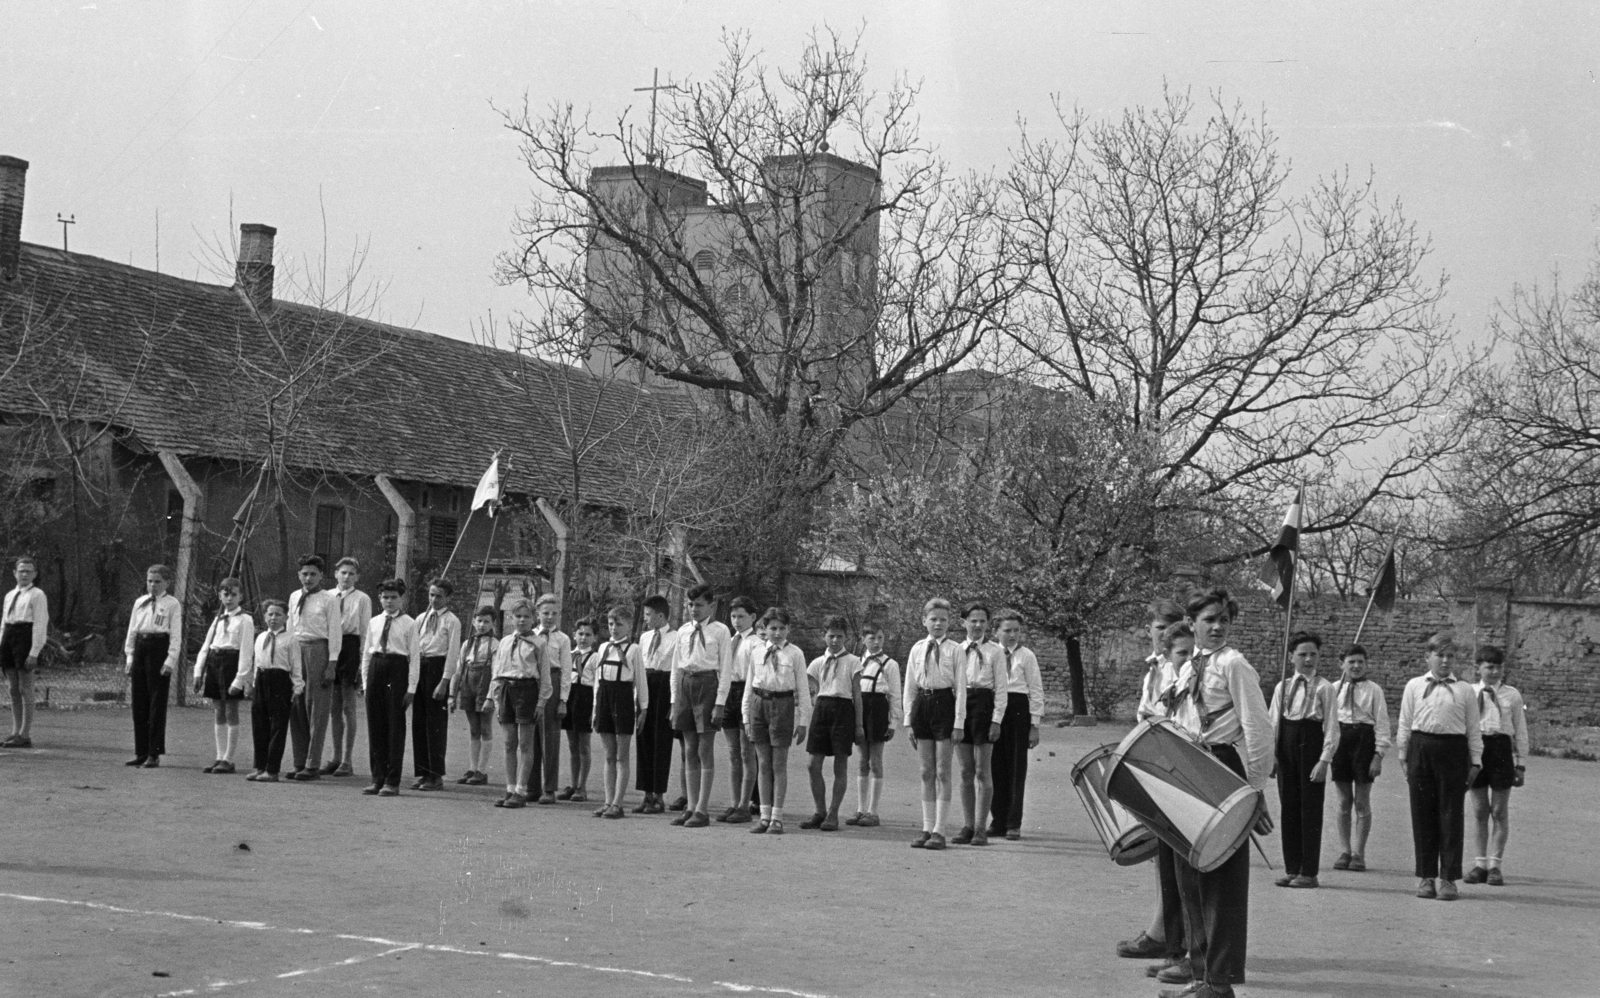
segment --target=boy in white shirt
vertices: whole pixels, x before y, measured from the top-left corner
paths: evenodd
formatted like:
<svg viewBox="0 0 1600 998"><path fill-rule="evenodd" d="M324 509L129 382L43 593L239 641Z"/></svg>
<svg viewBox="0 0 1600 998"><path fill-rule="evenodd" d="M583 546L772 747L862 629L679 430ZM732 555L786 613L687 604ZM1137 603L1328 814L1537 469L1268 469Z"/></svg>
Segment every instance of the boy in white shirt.
<svg viewBox="0 0 1600 998"><path fill-rule="evenodd" d="M677 630L671 671L673 728L682 738L684 749L683 770L687 779L686 808L671 824L686 827L706 827L710 822L708 811L713 782L716 733L721 727L725 712L722 701L731 685L731 634L726 625L713 619L716 601L713 588L700 583L689 590L690 618Z"/></svg>
<svg viewBox="0 0 1600 998"><path fill-rule="evenodd" d="M253 772L246 779L255 782L278 782L281 764L287 740L293 700L304 693L299 643L286 631L287 609L282 601L266 600L263 612L265 628L255 640L250 661L243 664L230 687L230 692L252 695Z"/></svg>
<svg viewBox="0 0 1600 998"><path fill-rule="evenodd" d="M1479 727L1483 742L1482 767L1470 790L1474 808L1475 842L1478 854L1474 867L1463 878L1464 882L1504 886L1501 864L1509 833L1509 801L1512 788L1524 786L1525 761L1530 751L1524 701L1519 691L1504 684L1504 651L1497 646L1481 646L1476 656L1480 681L1473 686L1478 701Z"/></svg>
<svg viewBox="0 0 1600 998"><path fill-rule="evenodd" d="M885 635L882 626L869 624L862 628L863 658L858 680L861 698L862 753L857 780L858 812L844 823L866 827L876 827L881 823L878 813L883 787L883 753L885 744L892 739L902 715L900 666L884 652Z"/></svg>
<svg viewBox="0 0 1600 998"><path fill-rule="evenodd" d="M801 828L836 832L839 828L838 811L845 794L852 743L864 740L861 696L858 680L861 670L861 660L846 651L849 624L843 616L831 615L824 619L825 652L810 663L807 670L808 679L815 684L816 693L807 740L807 751L810 756L809 775L816 812ZM824 759L833 756L834 786L830 801L823 772Z"/></svg>
<svg viewBox="0 0 1600 998"><path fill-rule="evenodd" d="M5 597L3 607L3 631L0 635L0 669L9 687L13 719L13 733L0 743L0 748L31 748L31 726L35 701L33 673L48 636L48 605L45 593L34 585L37 575L37 566L31 557L19 557L14 563L13 571L16 585Z"/></svg>
<svg viewBox="0 0 1600 998"><path fill-rule="evenodd" d="M914 644L908 656L904 695L906 725L910 730L910 744L918 753L921 766L923 825L921 835L910 843L912 848L940 850L947 848L942 828L952 794L953 738L960 737L965 725L966 671L961 662L961 645L946 639L951 607L946 599L934 598L926 602L923 621L928 636Z"/></svg>
<svg viewBox="0 0 1600 998"><path fill-rule="evenodd" d="M125 671L131 678L131 703L135 734L135 757L125 764L131 767L156 768L165 750L165 727L169 687L182 649L182 607L167 591L172 576L169 568L160 564L150 566L146 574L147 593L136 600L130 617L124 645Z"/></svg>
<svg viewBox="0 0 1600 998"><path fill-rule="evenodd" d="M1337 830L1341 849L1333 864L1334 870L1366 871L1364 856L1371 828L1371 792L1373 783L1381 773L1384 755L1392 742L1384 690L1366 676L1368 656L1364 647L1352 643L1342 655L1343 675L1335 690L1340 734L1330 773L1338 796Z"/></svg>
<svg viewBox="0 0 1600 998"><path fill-rule="evenodd" d="M373 782L362 794L390 797L398 795L405 751L407 712L413 701L420 672L419 636L415 620L404 612L405 582L397 578L380 583L378 591L383 612L369 622L362 678L366 699L370 762Z"/></svg>
<svg viewBox="0 0 1600 998"><path fill-rule="evenodd" d="M992 765L994 786L989 834L1013 841L1019 840L1030 751L1038 745L1044 704L1042 678L1035 653L1022 644L1023 624L1021 613L1012 609L1001 609L994 620L1007 675L1006 694L999 738L994 747Z"/></svg>
<svg viewBox="0 0 1600 998"><path fill-rule="evenodd" d="M333 696L334 662L330 661L330 649L342 638L342 623L334 594L322 588L326 563L315 554L301 557L298 575L301 585L288 599L288 632L299 642L306 691L295 702L291 716L290 737L295 770L288 778L299 781L313 781L321 778L322 753L327 735Z"/></svg>
<svg viewBox="0 0 1600 998"><path fill-rule="evenodd" d="M238 579L228 578L218 584L218 593L222 603L221 611L208 628L194 667L195 692L212 699L215 711L216 760L203 772L226 775L237 771L231 759L236 747L239 723L239 704L243 693L232 688L239 671L249 671L254 646L255 630L250 615L241 608L242 585Z"/></svg>
<svg viewBox="0 0 1600 998"><path fill-rule="evenodd" d="M668 629L670 603L661 595L652 595L643 601L644 630L639 639L644 654L649 700L636 740L636 786L644 795L642 803L633 809L633 813L663 813L666 809L664 795L669 784L672 758L671 691L671 666L677 633Z"/></svg>
<svg viewBox="0 0 1600 998"><path fill-rule="evenodd" d="M1320 853L1326 785L1339 737L1334 685L1316 674L1322 639L1313 632L1297 632L1288 639L1294 671L1277 685L1269 708L1274 732L1275 766L1281 809L1280 833L1285 872L1275 880L1276 886L1310 890L1319 886Z"/></svg>
<svg viewBox="0 0 1600 998"><path fill-rule="evenodd" d="M764 642L756 627L757 606L748 596L738 596L731 601L729 615L732 632L730 640L730 665L726 689L719 694L723 705L722 726L729 753L732 803L716 820L729 823L748 823L751 819L751 800L757 780L758 761L755 749L745 733L742 705L748 681L752 656L764 654Z"/></svg>
<svg viewBox="0 0 1600 998"><path fill-rule="evenodd" d="M372 604L368 595L355 588L359 581L360 565L354 557L342 557L335 566L336 587L332 596L341 624L337 648L329 651L336 654L334 666L335 679L330 691L330 760L320 770L320 775L340 777L353 775L353 755L357 732L357 721L361 705L360 678L364 650L363 641L372 616Z"/></svg>
<svg viewBox="0 0 1600 998"><path fill-rule="evenodd" d="M436 791L444 789L445 762L449 721L448 699L450 686L457 670L462 637L460 620L448 607L453 588L444 578L436 578L428 586L429 606L418 620L419 679L416 687L421 694L413 700L411 717L415 781L410 785L413 790Z"/></svg>
<svg viewBox="0 0 1600 998"><path fill-rule="evenodd" d="M754 660L743 704L747 733L758 752L761 800L760 821L751 829L752 833L783 834L782 811L787 789L787 762L790 745L804 743L811 712L811 701L803 653L788 641L792 618L781 606L768 609L762 620L767 630L767 642L760 661Z"/></svg>

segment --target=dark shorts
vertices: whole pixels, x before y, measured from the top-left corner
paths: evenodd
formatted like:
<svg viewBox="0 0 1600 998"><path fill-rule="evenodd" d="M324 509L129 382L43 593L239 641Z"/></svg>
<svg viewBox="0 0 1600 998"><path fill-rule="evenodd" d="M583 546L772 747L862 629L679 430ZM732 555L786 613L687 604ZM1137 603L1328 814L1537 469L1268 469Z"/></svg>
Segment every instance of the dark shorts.
<svg viewBox="0 0 1600 998"><path fill-rule="evenodd" d="M540 686L538 678L506 680L500 684L498 706L496 718L500 724L535 724L538 720L538 705Z"/></svg>
<svg viewBox="0 0 1600 998"><path fill-rule="evenodd" d="M335 665L335 677L340 686L356 686L360 685L361 667L361 636L356 634L342 634Z"/></svg>
<svg viewBox="0 0 1600 998"><path fill-rule="evenodd" d="M487 709L486 701L490 688L492 676L492 665L488 664L464 666L461 678L455 696L456 709L475 712L481 712Z"/></svg>
<svg viewBox="0 0 1600 998"><path fill-rule="evenodd" d="M855 729L855 705L853 699L829 696L819 696L815 702L806 741L806 751L812 755L846 757L851 756Z"/></svg>
<svg viewBox="0 0 1600 998"><path fill-rule="evenodd" d="M974 745L985 745L990 743L990 726L999 721L995 712L995 695L993 689L969 687L967 691L964 729L967 743Z"/></svg>
<svg viewBox="0 0 1600 998"><path fill-rule="evenodd" d="M1515 757L1512 736L1507 734L1493 734L1483 736L1483 748L1480 771L1472 784L1473 788L1490 788L1502 791L1511 788L1515 778Z"/></svg>
<svg viewBox="0 0 1600 998"><path fill-rule="evenodd" d="M566 713L559 724L562 730L587 734L593 731L594 688L589 685L574 682L569 689Z"/></svg>
<svg viewBox="0 0 1600 998"><path fill-rule="evenodd" d="M597 733L630 736L634 734L637 718L634 684L630 681L600 679L598 685L592 729Z"/></svg>
<svg viewBox="0 0 1600 998"><path fill-rule="evenodd" d="M0 637L0 671L25 671L29 670L28 659L32 644L33 623L10 623L5 625Z"/></svg>
<svg viewBox="0 0 1600 998"><path fill-rule="evenodd" d="M951 689L919 689L912 705L911 716L912 734L919 739L945 740L951 738L954 730L955 716L955 691Z"/></svg>
<svg viewBox="0 0 1600 998"><path fill-rule="evenodd" d="M1375 728L1369 724L1350 724L1341 722L1339 742L1331 764L1331 778L1336 783L1352 783L1369 784L1373 782L1370 767L1376 753Z"/></svg>
<svg viewBox="0 0 1600 998"><path fill-rule="evenodd" d="M230 688L237 675L240 654L237 649L227 648L213 648L207 652L202 691L205 697L213 700L234 699L243 699L243 692L231 692Z"/></svg>
<svg viewBox="0 0 1600 998"><path fill-rule="evenodd" d="M744 681L736 681L731 684L725 707L722 728L726 731L737 731L743 728L744 719L742 702L746 685Z"/></svg>
<svg viewBox="0 0 1600 998"><path fill-rule="evenodd" d="M886 742L888 733L891 729L890 724L890 709L889 698L886 693L871 692L861 694L865 740L869 744Z"/></svg>
<svg viewBox="0 0 1600 998"><path fill-rule="evenodd" d="M716 730L711 723L712 713L716 704L716 696L719 679L718 673L712 670L697 672L685 672L680 675L677 690L678 698L672 705L671 717L673 729L678 732L691 731L704 734Z"/></svg>
<svg viewBox="0 0 1600 998"><path fill-rule="evenodd" d="M763 696L762 691L757 690L754 697L749 725L752 743L785 746L792 744L794 736L796 703L793 691Z"/></svg>

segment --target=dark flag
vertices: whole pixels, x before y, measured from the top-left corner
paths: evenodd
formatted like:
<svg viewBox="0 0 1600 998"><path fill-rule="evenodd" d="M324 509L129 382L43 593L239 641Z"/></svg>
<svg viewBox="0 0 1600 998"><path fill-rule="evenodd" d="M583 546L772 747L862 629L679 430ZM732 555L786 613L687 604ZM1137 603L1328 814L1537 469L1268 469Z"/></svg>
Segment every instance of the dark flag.
<svg viewBox="0 0 1600 998"><path fill-rule="evenodd" d="M1267 561L1261 571L1260 580L1272 593L1274 601L1280 606L1287 608L1290 603L1297 558L1299 534L1301 528L1304 490L1302 486L1297 492L1296 498L1287 509L1278 540L1267 552Z"/></svg>
<svg viewBox="0 0 1600 998"><path fill-rule="evenodd" d="M1384 560L1368 588L1368 592L1373 606L1386 613L1392 611L1397 595L1397 576L1394 541L1391 541Z"/></svg>

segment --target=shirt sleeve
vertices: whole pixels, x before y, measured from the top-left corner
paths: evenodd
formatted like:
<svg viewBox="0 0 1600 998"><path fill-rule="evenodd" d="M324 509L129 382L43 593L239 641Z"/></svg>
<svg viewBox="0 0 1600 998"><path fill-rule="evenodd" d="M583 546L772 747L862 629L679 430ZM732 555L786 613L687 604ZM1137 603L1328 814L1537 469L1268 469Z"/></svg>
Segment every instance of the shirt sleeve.
<svg viewBox="0 0 1600 998"><path fill-rule="evenodd" d="M967 681L965 663L962 659L956 658L953 670L956 702L955 711L954 731L959 732L964 730L966 717ZM953 649L960 646L947 643L945 647ZM941 649L939 654L943 655L944 649Z"/></svg>
<svg viewBox="0 0 1600 998"><path fill-rule="evenodd" d="M373 614L370 598L364 593L358 593L357 612L358 627L357 632L360 637L361 650L364 657L367 652L371 637L370 626Z"/></svg>
<svg viewBox="0 0 1600 998"><path fill-rule="evenodd" d="M174 598L169 597L171 601L171 611L168 617L167 633L169 637L167 655L163 667L164 671L175 671L183 650L182 605Z"/></svg>
<svg viewBox="0 0 1600 998"><path fill-rule="evenodd" d="M213 619L207 630L202 642L201 647L196 657L193 672L193 677L197 682L204 676L204 666L211 641L217 626L218 620ZM241 648L241 658L244 653Z"/></svg>
<svg viewBox="0 0 1600 998"><path fill-rule="evenodd" d="M715 704L724 706L731 689L733 670L732 641L731 632L724 630L720 633L721 638L718 649L718 685Z"/></svg>
<svg viewBox="0 0 1600 998"><path fill-rule="evenodd" d="M1036 656L1030 649L1024 664L1025 677L1027 682L1031 726L1038 726L1042 724L1044 708L1044 695L1041 670Z"/></svg>
<svg viewBox="0 0 1600 998"><path fill-rule="evenodd" d="M252 636L248 658L245 651L241 648L240 664L231 688L241 691L249 691L254 682L255 672L256 649L254 647L254 637Z"/></svg>
<svg viewBox="0 0 1600 998"><path fill-rule="evenodd" d="M1283 681L1274 686L1274 691L1268 707L1271 728L1272 742L1275 747L1277 743L1280 725L1281 713L1280 708L1283 690Z"/></svg>
<svg viewBox="0 0 1600 998"><path fill-rule="evenodd" d="M363 649L360 674L363 689L367 688L369 681L373 644L370 634L364 634L363 639ZM368 631L372 628L369 620Z"/></svg>
<svg viewBox="0 0 1600 998"><path fill-rule="evenodd" d="M910 728L911 724L911 714L920 683L919 670L911 663L917 653L917 646L914 644L909 654L902 694L903 717L902 722L905 727Z"/></svg>
<svg viewBox="0 0 1600 998"><path fill-rule="evenodd" d="M304 674L299 641L286 630L285 634L290 662L290 670L293 692L297 696L305 690Z"/></svg>
<svg viewBox="0 0 1600 998"><path fill-rule="evenodd" d="M330 657L336 659L339 647L342 641L343 627L342 613L335 595L332 590L323 590L323 612Z"/></svg>
<svg viewBox="0 0 1600 998"><path fill-rule="evenodd" d="M453 613L447 613L445 621L447 654L443 676L443 680L452 680L460 665L461 635L461 623L458 617ZM432 691L428 691L430 696Z"/></svg>
<svg viewBox="0 0 1600 998"><path fill-rule="evenodd" d="M29 659L36 660L41 653L47 641L49 622L48 599L44 591L34 586L35 595L30 601L30 611L33 624L29 655Z"/></svg>
<svg viewBox="0 0 1600 998"><path fill-rule="evenodd" d="M1467 737L1471 766L1481 766L1483 746L1477 698L1468 685L1468 695L1465 707L1465 732Z"/></svg>
<svg viewBox="0 0 1600 998"><path fill-rule="evenodd" d="M1244 760L1247 778L1251 784L1259 788L1263 786L1271 769L1273 746L1271 738L1271 724L1257 673L1244 657L1236 654L1227 671L1229 693L1235 706L1243 736L1245 749Z"/></svg>
<svg viewBox="0 0 1600 998"><path fill-rule="evenodd" d="M902 689L900 670L898 664L892 659L885 659L881 673L888 685L887 693L889 708L889 725L891 730L904 724L903 714Z"/></svg>
<svg viewBox="0 0 1600 998"><path fill-rule="evenodd" d="M1319 697L1323 702L1324 741L1319 763L1330 764L1337 749L1340 737L1336 693L1335 687L1330 683L1324 682L1319 691Z"/></svg>
<svg viewBox="0 0 1600 998"><path fill-rule="evenodd" d="M1515 764L1522 765L1529 754L1529 735L1525 717L1526 711L1525 702L1518 691L1510 708L1513 732L1513 737L1516 753Z"/></svg>
<svg viewBox="0 0 1600 998"><path fill-rule="evenodd" d="M792 643L785 647L783 654L790 658L795 680L796 726L809 726L812 714L812 702L809 693L809 681L803 656L799 649Z"/></svg>
<svg viewBox="0 0 1600 998"><path fill-rule="evenodd" d="M1374 720L1375 736L1375 749L1378 757L1384 756L1393 743L1385 695L1381 688L1373 684L1373 700L1372 715Z"/></svg>
<svg viewBox="0 0 1600 998"><path fill-rule="evenodd" d="M255 629L253 619L247 614L242 614L238 616L240 622L239 663L238 670L240 674L253 673L255 650Z"/></svg>
<svg viewBox="0 0 1600 998"><path fill-rule="evenodd" d="M1403 765L1406 759L1411 729L1414 722L1415 704L1414 691L1416 687L1415 680L1407 683L1403 690L1397 727L1394 742L1397 753Z"/></svg>
<svg viewBox="0 0 1600 998"><path fill-rule="evenodd" d="M134 606L128 621L124 645L124 653L126 665L131 668L133 661L136 636L137 618L143 596L135 600Z"/></svg>
<svg viewBox="0 0 1600 998"><path fill-rule="evenodd" d="M564 633L557 632L559 636L558 647L558 663L561 669L560 688L560 701L566 704L573 681L574 665L572 647L570 640Z"/></svg>
<svg viewBox="0 0 1600 998"><path fill-rule="evenodd" d="M408 679L407 692L414 695L420 678L420 654L421 634L413 617L410 621L410 645L408 659Z"/></svg>

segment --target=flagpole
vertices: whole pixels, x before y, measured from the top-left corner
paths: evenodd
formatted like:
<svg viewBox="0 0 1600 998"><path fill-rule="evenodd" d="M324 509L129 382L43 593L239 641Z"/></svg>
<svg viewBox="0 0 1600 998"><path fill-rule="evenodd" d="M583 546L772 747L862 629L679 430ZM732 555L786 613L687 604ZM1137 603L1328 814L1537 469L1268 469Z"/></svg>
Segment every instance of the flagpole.
<svg viewBox="0 0 1600 998"><path fill-rule="evenodd" d="M469 526L476 509L471 509L459 532L451 552L443 568L439 573L441 577L448 575L453 559L466 535Z"/></svg>
<svg viewBox="0 0 1600 998"><path fill-rule="evenodd" d="M1374 585L1369 591L1367 604L1352 643L1359 644L1366 623L1375 603L1375 599L1379 586ZM1391 535L1391 540L1386 550L1383 562L1380 563L1379 575L1381 579L1390 558L1392 558L1398 533Z"/></svg>
<svg viewBox="0 0 1600 998"><path fill-rule="evenodd" d="M493 514L493 510L491 507L491 529L480 575L477 592L474 598L474 613L482 596L483 583L487 573L488 562L492 554L492 547L499 518Z"/></svg>
<svg viewBox="0 0 1600 998"><path fill-rule="evenodd" d="M1287 686L1287 676L1291 649L1289 645L1292 631L1293 605L1296 579L1298 572L1298 556L1291 561L1291 572L1287 592L1287 598L1280 681L1280 687L1278 693L1278 717L1281 722L1286 706L1285 702Z"/></svg>

